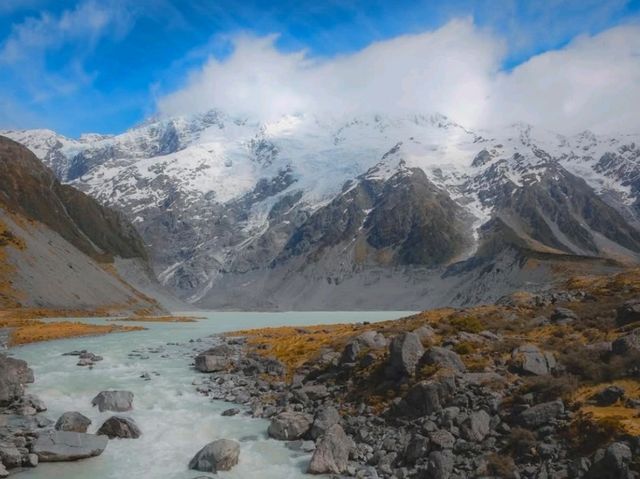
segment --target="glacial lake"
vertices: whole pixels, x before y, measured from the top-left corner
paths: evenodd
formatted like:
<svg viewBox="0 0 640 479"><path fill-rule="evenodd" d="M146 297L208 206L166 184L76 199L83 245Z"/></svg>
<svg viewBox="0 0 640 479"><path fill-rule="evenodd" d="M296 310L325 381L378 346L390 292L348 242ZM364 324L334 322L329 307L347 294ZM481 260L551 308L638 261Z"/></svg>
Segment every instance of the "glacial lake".
<svg viewBox="0 0 640 479"><path fill-rule="evenodd" d="M221 479L246 479L252 477L279 479L310 477L304 474L311 455L288 450L283 442L269 439L266 434L268 421L240 414L232 417L222 417L220 412L235 406L221 401L213 401L197 392L193 383L202 380L203 375L190 368L192 355L188 353L198 345L188 342L220 332L258 327L339 323L372 322L400 318L413 312L294 312L272 313L224 312L198 312L193 315L206 318L192 323L151 323L123 322L119 324L144 326L148 330L46 342L12 348L9 353L27 361L35 374L35 383L28 386L27 392L38 395L48 407L47 416L54 421L65 411L78 411L93 420L88 432L95 432L112 413L101 413L91 406L91 400L100 391L110 389L130 390L135 394L134 409L126 414L136 421L143 433L141 439L112 439L101 456L71 463L45 463L14 475L25 479L120 479L125 477L163 479L189 479L208 474L188 470L187 464L199 449L209 442L221 438L235 439L241 443L240 463L230 471L209 476ZM92 369L76 366L77 357L61 355L81 348L105 357ZM103 324L106 320L102 318L79 318L85 322ZM129 356L133 350L140 350L148 359ZM141 378L145 372L152 377L148 382ZM144 352L148 348L159 348L157 353Z"/></svg>

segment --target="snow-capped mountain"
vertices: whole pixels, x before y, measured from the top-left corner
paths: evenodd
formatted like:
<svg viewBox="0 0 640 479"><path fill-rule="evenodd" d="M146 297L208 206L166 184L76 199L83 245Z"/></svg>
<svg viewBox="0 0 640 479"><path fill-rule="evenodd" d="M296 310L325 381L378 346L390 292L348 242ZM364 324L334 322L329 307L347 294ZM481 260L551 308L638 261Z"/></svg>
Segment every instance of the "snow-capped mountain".
<svg viewBox="0 0 640 479"><path fill-rule="evenodd" d="M397 307L408 308L491 299L515 287L535 287L549 280L550 262L578 260L606 267L612 261L637 261L640 256L640 136L602 137L586 132L569 138L519 123L497 131L471 131L441 115L362 116L346 120L308 115L290 115L271 122L257 122L212 111L204 115L150 121L117 136L85 135L75 141L46 130L6 131L1 133L26 145L63 179L107 205L121 209L136 226L150 248L159 279L184 298L208 307L305 308Z"/></svg>

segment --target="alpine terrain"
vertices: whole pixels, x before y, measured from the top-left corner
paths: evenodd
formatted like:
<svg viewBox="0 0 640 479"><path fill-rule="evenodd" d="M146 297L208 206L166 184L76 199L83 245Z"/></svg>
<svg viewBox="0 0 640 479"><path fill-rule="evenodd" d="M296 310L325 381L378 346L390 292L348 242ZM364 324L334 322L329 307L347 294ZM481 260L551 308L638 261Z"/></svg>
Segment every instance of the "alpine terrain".
<svg viewBox="0 0 640 479"><path fill-rule="evenodd" d="M267 123L232 117L215 110L187 117L153 119L118 136L85 135L73 140L47 130L1 131L5 135L25 145L53 171L59 180L90 195L103 205L121 211L132 222L150 251L151 262L159 280L179 297L201 307L215 309L420 309L443 305L468 305L494 300L516 289L540 290L566 271L611 271L640 259L640 138L633 136L602 137L587 131L574 136L564 136L518 123L496 131L472 131L442 115L366 115L345 119L311 115L288 115ZM128 249L121 257L142 255ZM142 248L142 244L129 242L129 248Z"/></svg>

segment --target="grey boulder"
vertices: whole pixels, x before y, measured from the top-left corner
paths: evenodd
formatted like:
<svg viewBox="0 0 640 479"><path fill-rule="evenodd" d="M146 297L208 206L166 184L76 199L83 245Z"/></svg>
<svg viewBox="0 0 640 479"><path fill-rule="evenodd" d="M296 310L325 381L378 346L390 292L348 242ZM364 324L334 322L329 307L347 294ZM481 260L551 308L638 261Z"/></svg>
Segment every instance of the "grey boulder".
<svg viewBox="0 0 640 479"><path fill-rule="evenodd" d="M556 400L535 405L521 412L519 416L519 422L526 427L531 428L536 428L548 424L564 412L564 403L560 400Z"/></svg>
<svg viewBox="0 0 640 479"><path fill-rule="evenodd" d="M491 429L490 426L491 418L488 413L482 410L472 412L462 425L462 432L465 439L475 442L481 442L489 433Z"/></svg>
<svg viewBox="0 0 640 479"><path fill-rule="evenodd" d="M24 392L24 385L28 383L32 383L34 379L33 373L25 361L9 357L0 353L0 406L7 406L15 400L21 397Z"/></svg>
<svg viewBox="0 0 640 479"><path fill-rule="evenodd" d="M532 344L525 344L515 348L512 352L512 364L517 371L523 374L530 375L547 375L556 368L556 361L554 355L549 352L543 352L536 346Z"/></svg>
<svg viewBox="0 0 640 479"><path fill-rule="evenodd" d="M225 439L221 439L212 442L203 447L193 458L189 464L189 469L198 470L198 471L215 473L219 471L227 471L234 467L238 463L240 451L240 445L234 441Z"/></svg>
<svg viewBox="0 0 640 479"><path fill-rule="evenodd" d="M387 371L387 375L391 378L399 378L413 375L417 365L424 352L422 344L417 334L405 332L393 338L389 348L389 357Z"/></svg>
<svg viewBox="0 0 640 479"><path fill-rule="evenodd" d="M100 412L109 411L122 412L131 410L134 397L133 393L126 391L120 391L112 390L110 391L101 391L92 401L92 405L97 406Z"/></svg>
<svg viewBox="0 0 640 479"><path fill-rule="evenodd" d="M312 418L308 414L296 412L291 412L285 411L272 418L268 430L268 435L274 439L283 440L294 440L302 438L309 430L312 424Z"/></svg>
<svg viewBox="0 0 640 479"><path fill-rule="evenodd" d="M91 422L89 418L78 412L65 412L59 418L55 425L55 429L61 431L66 431L84 433L86 432Z"/></svg>
<svg viewBox="0 0 640 479"><path fill-rule="evenodd" d="M307 473L313 474L341 474L346 471L350 452L353 448L353 441L347 436L342 427L338 424L334 424L327 431L318 444L312 456Z"/></svg>
<svg viewBox="0 0 640 479"><path fill-rule="evenodd" d="M206 373L217 372L225 370L231 365L231 361L229 357L220 355L216 355L205 353L198 355L195 359L195 367L198 371Z"/></svg>
<svg viewBox="0 0 640 479"><path fill-rule="evenodd" d="M616 339L612 344L612 350L614 354L621 355L625 355L636 352L640 352L640 328L638 328L633 330L629 333Z"/></svg>
<svg viewBox="0 0 640 479"><path fill-rule="evenodd" d="M448 369L455 371L462 372L466 371L466 367L458 354L455 352L446 348L440 347L431 347L425 352L420 361L420 364L435 366Z"/></svg>
<svg viewBox="0 0 640 479"><path fill-rule="evenodd" d="M340 423L340 415L336 408L332 406L325 406L318 410L315 416L310 433L311 438L315 440L322 436L332 425Z"/></svg>
<svg viewBox="0 0 640 479"><path fill-rule="evenodd" d="M37 455L40 462L49 462L72 461L97 456L103 452L107 445L108 441L107 437L90 434L67 431L51 431L40 435L33 446L33 452Z"/></svg>
<svg viewBox="0 0 640 479"><path fill-rule="evenodd" d="M97 432L98 435L104 435L110 438L108 439L121 438L137 439L142 435L141 431L135 422L130 418L122 416L113 416L104 422Z"/></svg>

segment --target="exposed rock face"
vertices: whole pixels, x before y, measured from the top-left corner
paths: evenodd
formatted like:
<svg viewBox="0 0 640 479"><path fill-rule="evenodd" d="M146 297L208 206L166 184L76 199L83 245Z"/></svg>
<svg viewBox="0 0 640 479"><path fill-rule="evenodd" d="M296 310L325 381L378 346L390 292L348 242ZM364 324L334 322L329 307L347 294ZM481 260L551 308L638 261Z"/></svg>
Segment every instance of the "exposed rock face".
<svg viewBox="0 0 640 479"><path fill-rule="evenodd" d="M51 432L41 434L34 444L33 451L38 457L40 462L50 462L71 461L88 458L102 454L107 445L108 441L107 437L67 431L49 431Z"/></svg>
<svg viewBox="0 0 640 479"><path fill-rule="evenodd" d="M101 268L100 264L122 261L139 266L147 281L156 283L147 263L147 254L142 241L135 229L122 214L101 205L96 200L68 185L61 184L51 170L25 147L0 135L0 221L7 233L19 246L10 250L5 261L13 267L10 292L0 297L0 306L22 306L76 309L85 309L130 304L132 309L145 308L155 311L163 310L156 302L138 291L117 273ZM7 243L5 238L0 241L0 246Z"/></svg>
<svg viewBox="0 0 640 479"><path fill-rule="evenodd" d="M333 424L326 432L319 442L314 452L309 465L308 473L313 474L341 474L346 471L350 452L353 447L353 442L346 434L343 429L339 424Z"/></svg>
<svg viewBox="0 0 640 479"><path fill-rule="evenodd" d="M55 425L55 430L85 433L92 421L90 419L78 412L65 412L59 418Z"/></svg>
<svg viewBox="0 0 640 479"><path fill-rule="evenodd" d="M240 451L240 446L237 442L225 439L219 439L208 444L199 451L189 463L189 469L193 469L199 471L216 473L219 471L227 471L233 468L238 463Z"/></svg>
<svg viewBox="0 0 640 479"><path fill-rule="evenodd" d="M537 346L530 344L525 344L513 350L512 355L512 362L515 368L521 372L526 374L537 375L545 375L550 373L556 366L555 356L551 353L541 351Z"/></svg>
<svg viewBox="0 0 640 479"><path fill-rule="evenodd" d="M101 391L92 401L92 406L97 406L100 412L108 411L123 412L131 410L133 406L134 394L128 391Z"/></svg>
<svg viewBox="0 0 640 479"><path fill-rule="evenodd" d="M424 352L424 349L418 336L414 333L404 332L392 339L389 349L389 357L387 369L387 375L392 378L396 378L404 376L410 376L414 374L417 365Z"/></svg>
<svg viewBox="0 0 640 479"><path fill-rule="evenodd" d="M269 436L275 439L284 440L294 440L302 438L310 429L313 421L312 417L307 414L292 412L282 412L273 418L268 429Z"/></svg>
<svg viewBox="0 0 640 479"><path fill-rule="evenodd" d="M0 406L6 406L23 395L24 391L24 385L34 381L33 373L25 361L13 358L0 354Z"/></svg>
<svg viewBox="0 0 640 479"><path fill-rule="evenodd" d="M120 438L126 438L135 439L140 437L142 433L136 423L130 418L122 416L113 416L106 420L99 429L96 434L101 435L106 435L109 439Z"/></svg>

